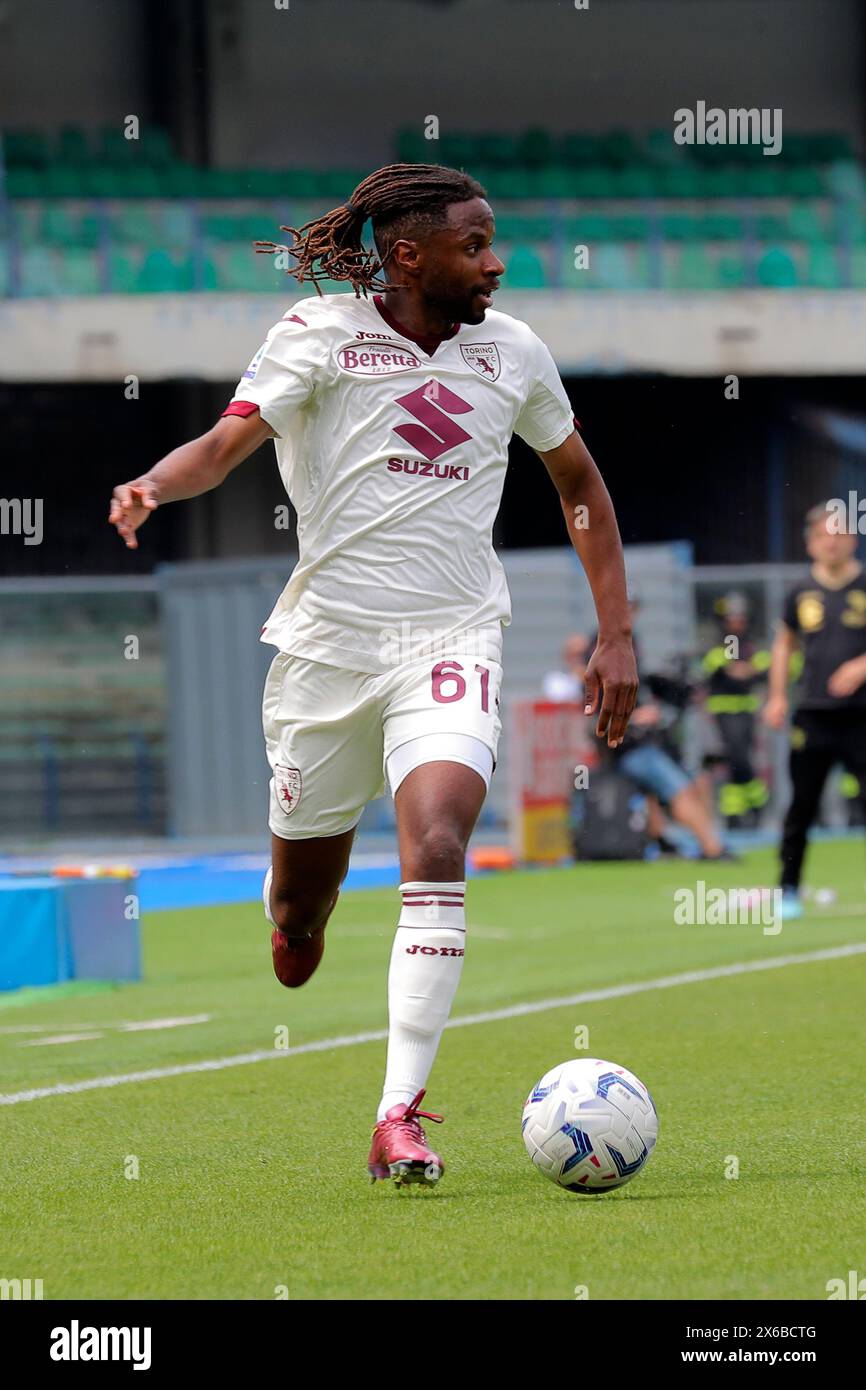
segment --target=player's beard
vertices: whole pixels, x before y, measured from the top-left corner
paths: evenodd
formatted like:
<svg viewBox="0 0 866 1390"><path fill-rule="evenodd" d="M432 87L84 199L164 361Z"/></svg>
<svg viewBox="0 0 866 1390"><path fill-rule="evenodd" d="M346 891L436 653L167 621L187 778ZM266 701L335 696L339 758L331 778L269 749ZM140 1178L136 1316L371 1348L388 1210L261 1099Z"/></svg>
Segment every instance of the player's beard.
<svg viewBox="0 0 866 1390"><path fill-rule="evenodd" d="M465 295L459 298L450 293L447 288L434 285L429 288L425 294L425 299L430 309L441 315L445 323L450 324L456 322L468 324L479 324L484 321L486 308L477 304L477 295L480 291L480 287L474 287Z"/></svg>

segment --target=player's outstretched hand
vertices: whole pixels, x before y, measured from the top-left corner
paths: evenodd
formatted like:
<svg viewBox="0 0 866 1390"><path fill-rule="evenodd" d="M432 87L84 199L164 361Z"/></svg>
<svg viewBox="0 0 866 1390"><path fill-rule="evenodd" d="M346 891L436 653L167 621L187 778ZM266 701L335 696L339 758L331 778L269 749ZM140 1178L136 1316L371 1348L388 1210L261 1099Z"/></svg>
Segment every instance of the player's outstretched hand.
<svg viewBox="0 0 866 1390"><path fill-rule="evenodd" d="M151 513L158 505L156 487L150 480L139 479L129 483L117 486L113 491L108 519L109 523L114 525L128 548L137 548L138 544L135 533Z"/></svg>
<svg viewBox="0 0 866 1390"><path fill-rule="evenodd" d="M783 729L787 718L787 698L775 696L768 699L762 711L762 719L766 726L774 730L779 731Z"/></svg>
<svg viewBox="0 0 866 1390"><path fill-rule="evenodd" d="M597 737L606 738L609 747L618 747L622 742L630 716L635 706L639 684L633 647L630 638L606 639L599 638L585 673L585 714L595 713L601 693L602 701L596 729Z"/></svg>

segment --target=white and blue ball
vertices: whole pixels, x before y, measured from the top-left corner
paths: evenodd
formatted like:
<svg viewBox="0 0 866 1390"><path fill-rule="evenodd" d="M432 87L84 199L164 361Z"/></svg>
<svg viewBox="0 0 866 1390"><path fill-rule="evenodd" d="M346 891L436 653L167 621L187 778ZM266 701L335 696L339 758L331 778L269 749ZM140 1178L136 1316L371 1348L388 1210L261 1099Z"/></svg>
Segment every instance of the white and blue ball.
<svg viewBox="0 0 866 1390"><path fill-rule="evenodd" d="M612 1062L596 1059L569 1060L547 1072L529 1094L523 1109L522 1132L527 1152L540 1173L571 1192L595 1195L625 1185L645 1166L656 1143L659 1127L657 1111L648 1089L634 1074Z"/></svg>

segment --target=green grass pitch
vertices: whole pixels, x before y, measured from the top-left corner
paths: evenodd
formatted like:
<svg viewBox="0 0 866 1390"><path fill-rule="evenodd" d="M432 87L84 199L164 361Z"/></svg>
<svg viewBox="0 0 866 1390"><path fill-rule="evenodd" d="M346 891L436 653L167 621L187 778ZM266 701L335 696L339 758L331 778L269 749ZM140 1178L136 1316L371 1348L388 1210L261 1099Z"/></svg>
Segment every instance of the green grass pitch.
<svg viewBox="0 0 866 1390"><path fill-rule="evenodd" d="M866 1270L866 1142L863 1135L865 955L815 960L538 1011L446 1030L426 1100L447 1122L428 1129L447 1166L438 1189L403 1192L367 1180L366 1158L385 1057L381 1039L289 1056L274 1047L288 1028L290 1046L384 1029L387 966L396 915L395 891L344 893L330 926L324 962L311 982L295 994L283 990L270 975L269 936L258 904L151 914L143 923L146 980L138 985L0 1007L0 1094L265 1051L267 1060L0 1106L0 1277L43 1279L44 1298L570 1299L584 1286L590 1299L825 1299L827 1280ZM714 887L772 882L772 857L762 851L738 865L610 865L485 877L469 883L467 955L454 1018L741 962L756 962L866 942L866 868L859 842L816 845L808 865L811 882L836 886L839 900L770 937L757 926L676 926L672 893L704 874ZM543 1180L525 1154L519 1131L523 1099L541 1074L559 1061L588 1054L629 1066L651 1087L661 1117L660 1141L646 1169L630 1185L596 1199L573 1197ZM172 1028L130 1030L121 1024L200 1015L209 1020ZM85 1028L98 1036L65 1043L32 1043ZM578 1026L589 1028L589 1050L574 1051Z"/></svg>

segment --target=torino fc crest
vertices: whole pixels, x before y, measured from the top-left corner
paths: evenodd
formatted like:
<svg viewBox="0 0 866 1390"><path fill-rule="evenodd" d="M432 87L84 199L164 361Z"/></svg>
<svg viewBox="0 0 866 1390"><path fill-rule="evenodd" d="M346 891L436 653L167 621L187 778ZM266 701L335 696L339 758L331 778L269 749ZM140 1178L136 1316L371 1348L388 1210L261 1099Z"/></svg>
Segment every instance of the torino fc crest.
<svg viewBox="0 0 866 1390"><path fill-rule="evenodd" d="M274 768L274 777L276 794L278 803L284 814L290 814L296 807L300 799L302 787L302 781L300 769L278 764Z"/></svg>
<svg viewBox="0 0 866 1390"><path fill-rule="evenodd" d="M460 349L464 359L481 377L491 382L496 380L500 374L500 359L497 346L492 343L475 343L461 345Z"/></svg>

